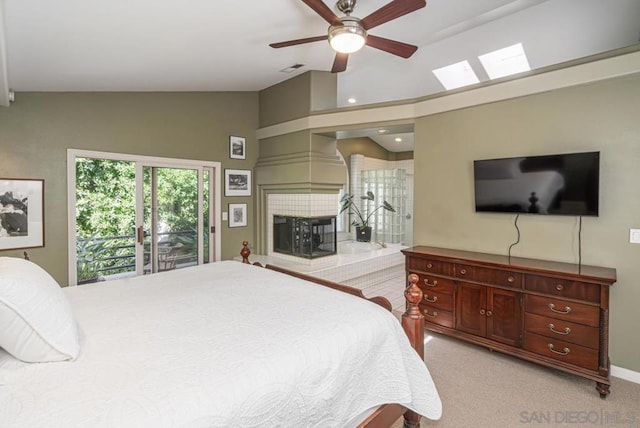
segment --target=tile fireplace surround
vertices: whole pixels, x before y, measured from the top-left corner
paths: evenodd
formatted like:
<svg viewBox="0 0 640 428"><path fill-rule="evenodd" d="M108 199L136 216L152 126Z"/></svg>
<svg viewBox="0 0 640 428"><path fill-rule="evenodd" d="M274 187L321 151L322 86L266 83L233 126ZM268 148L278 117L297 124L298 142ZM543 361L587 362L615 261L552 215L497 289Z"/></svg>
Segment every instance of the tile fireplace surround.
<svg viewBox="0 0 640 428"><path fill-rule="evenodd" d="M274 215L305 217L330 216L338 216L339 194L269 194L267 198L267 245L268 251L267 255L299 263L312 265L319 262L321 259L308 259L281 254L273 251L273 219ZM336 256L328 256L323 259L331 258Z"/></svg>

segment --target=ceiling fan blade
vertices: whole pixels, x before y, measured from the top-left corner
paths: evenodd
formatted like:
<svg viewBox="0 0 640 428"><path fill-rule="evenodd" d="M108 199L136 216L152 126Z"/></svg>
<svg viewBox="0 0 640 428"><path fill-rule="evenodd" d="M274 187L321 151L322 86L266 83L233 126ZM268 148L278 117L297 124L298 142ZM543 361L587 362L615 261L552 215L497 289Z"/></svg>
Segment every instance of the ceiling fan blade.
<svg viewBox="0 0 640 428"><path fill-rule="evenodd" d="M345 71L346 69L349 55L348 54L340 53L336 53L333 66L331 72L332 73L337 73Z"/></svg>
<svg viewBox="0 0 640 428"><path fill-rule="evenodd" d="M308 43L325 40L329 39L327 35L323 36L318 36L300 39L298 39L270 44L269 46L273 48L279 48L291 46Z"/></svg>
<svg viewBox="0 0 640 428"><path fill-rule="evenodd" d="M392 20L412 12L426 6L426 0L394 0L377 10L361 20L360 23L366 30L368 30Z"/></svg>
<svg viewBox="0 0 640 428"><path fill-rule="evenodd" d="M337 25L341 24L341 21L335 13L321 0L301 0L306 4L331 25Z"/></svg>
<svg viewBox="0 0 640 428"><path fill-rule="evenodd" d="M408 58L414 54L418 50L417 46L412 45L397 41L375 36L368 35L366 41L366 45L373 47L378 49L404 58Z"/></svg>

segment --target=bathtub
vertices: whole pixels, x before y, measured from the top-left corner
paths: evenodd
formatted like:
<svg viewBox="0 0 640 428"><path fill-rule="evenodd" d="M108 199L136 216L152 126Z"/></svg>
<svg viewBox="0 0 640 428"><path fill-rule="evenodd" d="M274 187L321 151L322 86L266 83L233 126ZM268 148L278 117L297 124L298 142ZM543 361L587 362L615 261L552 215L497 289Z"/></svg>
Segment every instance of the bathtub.
<svg viewBox="0 0 640 428"><path fill-rule="evenodd" d="M381 282L398 275L403 276L405 264L404 256L401 250L408 247L401 244L386 243L386 249L374 242L360 242L350 240L337 242L337 254L313 259L307 259L280 254L269 256L251 255L251 262L258 261L264 265L271 264L332 281L354 286L361 289L367 286Z"/></svg>
<svg viewBox="0 0 640 428"><path fill-rule="evenodd" d="M342 242L338 242L337 249L338 254L355 254L368 253L386 248L381 245L377 243L373 242L344 241Z"/></svg>

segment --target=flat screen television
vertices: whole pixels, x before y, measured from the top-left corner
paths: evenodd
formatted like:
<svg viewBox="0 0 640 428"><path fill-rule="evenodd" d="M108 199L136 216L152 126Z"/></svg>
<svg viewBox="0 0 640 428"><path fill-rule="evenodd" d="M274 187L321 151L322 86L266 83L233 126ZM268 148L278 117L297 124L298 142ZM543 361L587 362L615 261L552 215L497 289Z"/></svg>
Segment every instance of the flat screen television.
<svg viewBox="0 0 640 428"><path fill-rule="evenodd" d="M476 212L497 212L584 216L599 216L599 151L586 153L576 153L480 160L474 161L475 206Z"/></svg>

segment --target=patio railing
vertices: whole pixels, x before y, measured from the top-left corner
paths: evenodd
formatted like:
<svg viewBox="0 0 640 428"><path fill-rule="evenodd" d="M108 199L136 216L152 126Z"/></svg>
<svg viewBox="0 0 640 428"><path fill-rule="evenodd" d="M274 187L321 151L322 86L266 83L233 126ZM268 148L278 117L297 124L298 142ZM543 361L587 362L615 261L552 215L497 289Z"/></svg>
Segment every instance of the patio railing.
<svg viewBox="0 0 640 428"><path fill-rule="evenodd" d="M135 254L136 238L135 234L126 235L99 237L77 238L77 270L78 282L89 281L100 276L111 275L128 272L135 270ZM181 254L187 255L196 253L197 232L193 230L183 230L181 231L159 233L159 245L182 244ZM149 243L145 243L145 265L151 262L150 258ZM145 232L145 237L149 236L148 232Z"/></svg>

